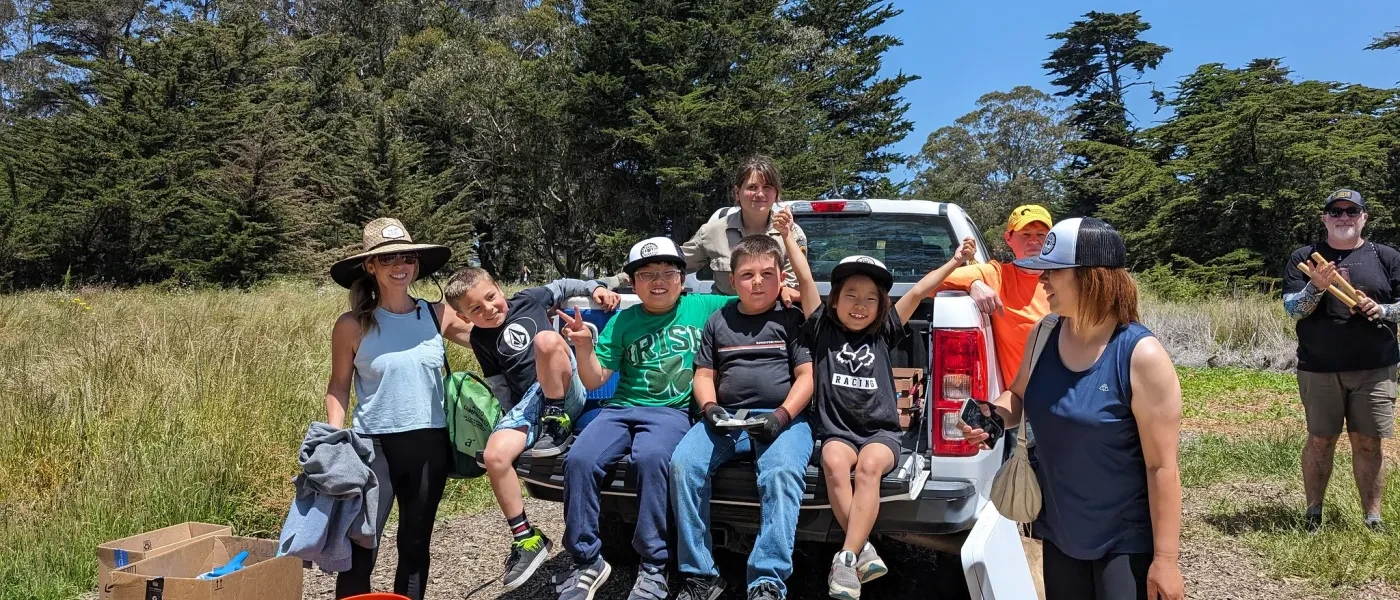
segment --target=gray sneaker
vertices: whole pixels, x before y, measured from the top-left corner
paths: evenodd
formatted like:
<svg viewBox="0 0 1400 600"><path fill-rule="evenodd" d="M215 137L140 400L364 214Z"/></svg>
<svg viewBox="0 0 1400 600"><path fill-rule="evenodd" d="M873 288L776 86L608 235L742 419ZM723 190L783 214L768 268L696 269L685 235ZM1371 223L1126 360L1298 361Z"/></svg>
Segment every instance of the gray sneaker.
<svg viewBox="0 0 1400 600"><path fill-rule="evenodd" d="M888 573L888 568L882 559L871 544L867 541L857 558L856 569L862 584L872 581Z"/></svg>
<svg viewBox="0 0 1400 600"><path fill-rule="evenodd" d="M666 600L669 595L668 580L664 568L642 566L638 570L637 578L633 588L628 596L628 600Z"/></svg>
<svg viewBox="0 0 1400 600"><path fill-rule="evenodd" d="M563 578L556 576L554 581L559 600L593 600L595 595L605 584L611 573L611 566L599 556L592 565L581 566L577 565Z"/></svg>
<svg viewBox="0 0 1400 600"><path fill-rule="evenodd" d="M724 593L726 581L720 577L696 576L691 575L685 578L682 584L682 588L676 600L715 600Z"/></svg>
<svg viewBox="0 0 1400 600"><path fill-rule="evenodd" d="M770 581L764 580L748 591L747 600L784 600L784 596L779 590L778 586Z"/></svg>
<svg viewBox="0 0 1400 600"><path fill-rule="evenodd" d="M860 579L855 567L857 558L854 553L844 550L837 553L833 559L828 579L829 596L839 600L859 600L861 588Z"/></svg>

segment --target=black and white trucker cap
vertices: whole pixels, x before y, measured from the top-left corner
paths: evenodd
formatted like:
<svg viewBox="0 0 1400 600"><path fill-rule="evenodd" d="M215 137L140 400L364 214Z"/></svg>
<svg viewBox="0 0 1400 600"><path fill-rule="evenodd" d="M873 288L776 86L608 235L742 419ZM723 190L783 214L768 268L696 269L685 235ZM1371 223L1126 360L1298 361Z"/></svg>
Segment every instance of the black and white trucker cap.
<svg viewBox="0 0 1400 600"><path fill-rule="evenodd" d="M674 264L684 271L687 264L680 247L667 237L653 237L637 243L631 248L628 257L628 261L624 267L624 272L630 277L634 276L636 271L641 267L653 263L662 262Z"/></svg>
<svg viewBox="0 0 1400 600"><path fill-rule="evenodd" d="M1119 233L1106 223L1094 218L1074 218L1061 221L1053 226L1047 235L1038 256L1017 260L1014 265L1031 270L1053 270L1080 267L1096 267L1123 268L1126 263L1126 247Z"/></svg>

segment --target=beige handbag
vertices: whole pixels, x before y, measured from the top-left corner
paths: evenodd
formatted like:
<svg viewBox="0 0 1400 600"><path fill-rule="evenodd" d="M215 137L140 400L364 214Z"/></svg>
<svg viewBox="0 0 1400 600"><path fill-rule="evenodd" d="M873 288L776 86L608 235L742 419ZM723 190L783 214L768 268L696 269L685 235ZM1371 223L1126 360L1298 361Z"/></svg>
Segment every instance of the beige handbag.
<svg viewBox="0 0 1400 600"><path fill-rule="evenodd" d="M995 477L990 493L991 500L1003 516L1017 523L1031 523L1039 515L1042 505L1042 494L1035 475L1027 457L1025 431L1027 421L1023 402L1022 423L1018 430L1018 450L1000 469ZM1040 321L1031 337L1033 345L1029 374L1034 372L1034 368L1058 319L1057 315L1051 314Z"/></svg>

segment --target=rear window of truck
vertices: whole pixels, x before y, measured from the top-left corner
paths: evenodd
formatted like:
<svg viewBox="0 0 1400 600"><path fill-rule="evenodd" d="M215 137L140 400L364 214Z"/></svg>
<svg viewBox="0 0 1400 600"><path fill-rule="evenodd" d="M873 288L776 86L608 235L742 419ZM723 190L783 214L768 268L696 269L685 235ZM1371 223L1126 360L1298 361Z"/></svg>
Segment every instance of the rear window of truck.
<svg viewBox="0 0 1400 600"><path fill-rule="evenodd" d="M862 215L820 214L802 214L796 218L808 238L808 258L816 281L829 281L831 272L841 259L854 255L867 255L882 261L891 271L896 282L915 283L931 270L945 263L956 249L956 241L951 223L946 217L922 214L871 213Z"/></svg>

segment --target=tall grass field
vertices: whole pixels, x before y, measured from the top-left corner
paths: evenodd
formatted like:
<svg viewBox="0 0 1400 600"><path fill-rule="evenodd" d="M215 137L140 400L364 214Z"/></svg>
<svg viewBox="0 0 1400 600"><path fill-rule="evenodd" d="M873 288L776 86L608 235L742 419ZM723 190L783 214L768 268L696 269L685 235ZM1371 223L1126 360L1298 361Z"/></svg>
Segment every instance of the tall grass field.
<svg viewBox="0 0 1400 600"><path fill-rule="evenodd" d="M228 523L241 535L275 537L291 500L296 451L310 422L323 419L331 324L347 304L344 289L303 282L278 282L247 291L95 290L0 295L0 600L69 599L91 589L95 582L95 547L102 542L187 520ZM1275 299L1246 296L1197 306L1146 301L1144 317L1181 365L1288 369L1293 351L1292 328ZM443 513L478 509L491 501L484 480L452 483ZM1232 461L1203 459L1187 463L1187 473L1212 472L1205 480L1230 477L1204 465L1230 465ZM452 363L458 370L478 368L470 352L452 346ZM1282 457L1281 473L1294 471L1297 459ZM437 288L424 288L422 297L438 299ZM1208 444L1210 457L1226 451Z"/></svg>
<svg viewBox="0 0 1400 600"><path fill-rule="evenodd" d="M324 419L331 325L347 303L343 289L285 282L247 292L219 291L168 292L152 289L74 293L28 293L0 297L0 600L71 599L95 586L95 547L102 542L187 520L232 524L237 534L275 538L290 505L297 450L310 422ZM445 512L480 504L490 493L484 482L452 482ZM451 361L457 369L477 369L471 354L454 347ZM436 288L422 294L429 299L439 298Z"/></svg>

